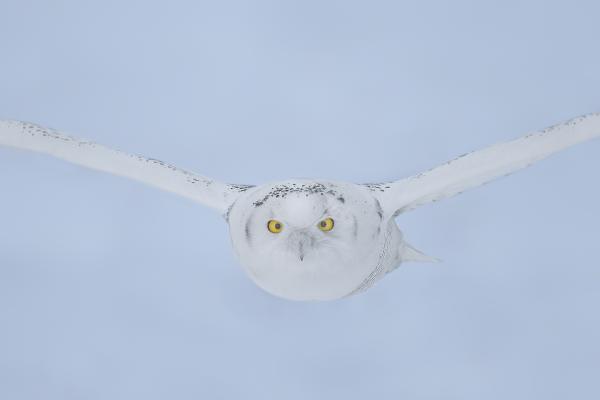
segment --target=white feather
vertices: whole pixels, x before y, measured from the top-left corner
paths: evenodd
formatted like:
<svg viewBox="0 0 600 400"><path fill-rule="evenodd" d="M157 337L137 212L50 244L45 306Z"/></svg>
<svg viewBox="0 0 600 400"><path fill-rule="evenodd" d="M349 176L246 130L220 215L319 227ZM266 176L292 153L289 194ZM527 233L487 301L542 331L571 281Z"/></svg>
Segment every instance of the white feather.
<svg viewBox="0 0 600 400"><path fill-rule="evenodd" d="M384 210L389 215L397 215L421 205L458 194L468 189L482 185L497 178L513 173L568 147L600 136L600 112L579 117L506 143L498 144L460 157L441 166L420 174L388 184L373 186L374 191Z"/></svg>
<svg viewBox="0 0 600 400"><path fill-rule="evenodd" d="M103 146L87 140L75 138L34 124L17 121L0 121L0 145L43 153L86 167L133 179L147 184L191 199L197 202L217 210L221 213L225 213L241 192L247 188L245 185L228 185L194 173L176 167L158 160L129 154Z"/></svg>

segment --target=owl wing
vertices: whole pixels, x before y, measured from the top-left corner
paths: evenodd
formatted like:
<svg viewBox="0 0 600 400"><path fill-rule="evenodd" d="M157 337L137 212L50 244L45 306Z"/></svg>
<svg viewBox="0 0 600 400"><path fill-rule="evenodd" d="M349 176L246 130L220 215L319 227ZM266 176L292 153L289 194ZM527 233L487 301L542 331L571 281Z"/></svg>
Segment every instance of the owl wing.
<svg viewBox="0 0 600 400"><path fill-rule="evenodd" d="M17 121L0 121L0 145L13 147L48 154L75 164L129 178L142 182L151 186L183 196L224 213L240 194L252 186L226 184L211 179L179 168L158 160L129 154L103 146L87 140L67 136L56 131L33 124Z"/></svg>
<svg viewBox="0 0 600 400"><path fill-rule="evenodd" d="M487 183L497 178L511 174L568 147L600 136L600 112L575 118L566 122L527 135L512 141L495 145L472 153L466 154L434 169L395 182L380 184L365 184L373 191L387 215L397 215L427 203L453 196L467 190Z"/></svg>

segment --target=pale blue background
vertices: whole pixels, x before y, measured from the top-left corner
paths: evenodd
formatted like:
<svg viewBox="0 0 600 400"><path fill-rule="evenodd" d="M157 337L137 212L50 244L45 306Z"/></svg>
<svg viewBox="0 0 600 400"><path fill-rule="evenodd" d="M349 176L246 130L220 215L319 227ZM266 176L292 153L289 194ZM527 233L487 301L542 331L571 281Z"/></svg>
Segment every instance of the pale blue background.
<svg viewBox="0 0 600 400"><path fill-rule="evenodd" d="M220 216L191 202L130 181L81 169L43 156L0 148L0 399L548 399L597 399L600 395L600 271L598 259L600 142L593 142L568 151L515 176L399 218L409 241L445 262L437 265L407 264L366 294L332 303L293 303L264 294L247 279L231 253L226 226ZM321 177L362 182L394 179L434 166L458 155L584 113L600 110L600 8L597 1L410 2L382 1L252 1L194 2L1 0L0 5L0 116L37 122L116 147L165 160L226 181L256 183L291 177Z"/></svg>

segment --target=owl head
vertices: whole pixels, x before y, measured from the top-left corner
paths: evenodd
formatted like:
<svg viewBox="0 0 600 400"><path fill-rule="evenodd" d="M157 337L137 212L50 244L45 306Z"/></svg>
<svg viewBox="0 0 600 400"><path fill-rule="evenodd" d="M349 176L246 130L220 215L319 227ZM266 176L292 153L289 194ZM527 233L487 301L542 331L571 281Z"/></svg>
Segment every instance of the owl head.
<svg viewBox="0 0 600 400"><path fill-rule="evenodd" d="M262 186L248 191L236 201L229 213L228 218L233 246L238 257L251 278L266 291L284 298L300 300L323 300L343 297L357 288L373 269L385 228L383 213L378 203L366 189L353 184L300 180L291 180Z"/></svg>

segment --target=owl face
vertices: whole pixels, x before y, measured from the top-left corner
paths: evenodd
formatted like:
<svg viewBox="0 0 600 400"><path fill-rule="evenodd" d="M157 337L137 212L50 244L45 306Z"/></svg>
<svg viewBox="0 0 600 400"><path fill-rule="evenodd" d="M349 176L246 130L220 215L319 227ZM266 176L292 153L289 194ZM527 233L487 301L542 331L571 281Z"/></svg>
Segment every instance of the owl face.
<svg viewBox="0 0 600 400"><path fill-rule="evenodd" d="M381 244L384 230L383 216L377 202L368 192L354 185L296 180L259 187L243 196L233 206L229 215L230 230L234 249L244 267L252 279L266 291L284 298L300 300L324 300L342 297L350 293L360 285L373 269Z"/></svg>

